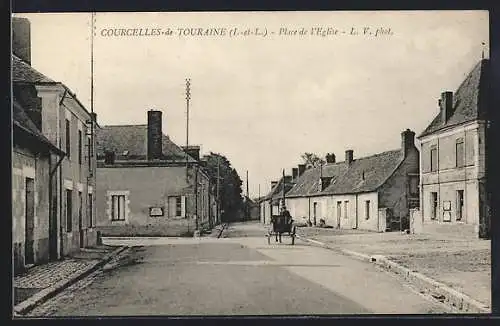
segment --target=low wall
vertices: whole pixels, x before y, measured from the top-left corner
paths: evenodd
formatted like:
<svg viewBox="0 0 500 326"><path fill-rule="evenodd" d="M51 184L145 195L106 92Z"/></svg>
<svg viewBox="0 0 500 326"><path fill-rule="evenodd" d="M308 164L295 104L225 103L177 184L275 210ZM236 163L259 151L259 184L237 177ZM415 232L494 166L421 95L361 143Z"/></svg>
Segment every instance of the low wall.
<svg viewBox="0 0 500 326"><path fill-rule="evenodd" d="M469 224L441 222L425 222L423 225L423 233L427 234L443 236L444 237L448 237L464 239L479 239L479 233L478 226Z"/></svg>
<svg viewBox="0 0 500 326"><path fill-rule="evenodd" d="M126 237L141 236L152 236L150 237L159 236L175 237L188 236L192 236L195 229L195 223L184 220L180 220L173 223L163 224L146 224L142 225L136 224L109 225L107 226L98 226L97 229L100 232L101 236L122 236ZM201 224L199 228L202 228Z"/></svg>

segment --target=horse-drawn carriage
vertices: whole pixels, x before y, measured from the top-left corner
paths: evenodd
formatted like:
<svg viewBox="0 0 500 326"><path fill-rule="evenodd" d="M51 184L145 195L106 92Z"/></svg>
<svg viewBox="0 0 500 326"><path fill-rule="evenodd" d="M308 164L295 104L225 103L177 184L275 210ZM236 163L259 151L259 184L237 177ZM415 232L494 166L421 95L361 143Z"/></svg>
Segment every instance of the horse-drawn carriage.
<svg viewBox="0 0 500 326"><path fill-rule="evenodd" d="M291 237L291 244L294 245L296 234L296 227L293 223L293 219L287 217L282 215L275 215L271 217L271 223L272 227L266 236L269 244L271 243L271 237L275 236L276 242L282 243L282 235L286 235Z"/></svg>

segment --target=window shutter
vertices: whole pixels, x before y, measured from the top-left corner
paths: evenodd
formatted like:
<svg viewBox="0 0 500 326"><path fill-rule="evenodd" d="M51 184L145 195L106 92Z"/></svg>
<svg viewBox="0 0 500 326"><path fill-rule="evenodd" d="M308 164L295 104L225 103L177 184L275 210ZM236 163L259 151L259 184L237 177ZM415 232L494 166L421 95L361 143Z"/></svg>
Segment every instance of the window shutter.
<svg viewBox="0 0 500 326"><path fill-rule="evenodd" d="M186 196L181 196L181 217L186 217Z"/></svg>
<svg viewBox="0 0 500 326"><path fill-rule="evenodd" d="M167 209L168 211L168 215L170 218L174 218L176 213L176 198L174 197L169 197L168 200L168 205Z"/></svg>

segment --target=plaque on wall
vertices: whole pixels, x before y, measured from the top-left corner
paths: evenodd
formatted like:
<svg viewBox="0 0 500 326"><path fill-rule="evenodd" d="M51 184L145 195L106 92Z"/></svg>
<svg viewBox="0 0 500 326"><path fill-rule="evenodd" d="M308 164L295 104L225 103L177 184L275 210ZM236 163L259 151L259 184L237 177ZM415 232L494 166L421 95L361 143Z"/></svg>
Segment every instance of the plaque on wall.
<svg viewBox="0 0 500 326"><path fill-rule="evenodd" d="M451 201L444 201L443 204L443 210L448 211L452 210L451 209Z"/></svg>
<svg viewBox="0 0 500 326"><path fill-rule="evenodd" d="M150 207L149 210L149 214L151 217L155 217L164 216L164 208L162 207Z"/></svg>
<svg viewBox="0 0 500 326"><path fill-rule="evenodd" d="M449 211L447 211L443 213L443 221L446 222L450 222L451 220L451 212Z"/></svg>

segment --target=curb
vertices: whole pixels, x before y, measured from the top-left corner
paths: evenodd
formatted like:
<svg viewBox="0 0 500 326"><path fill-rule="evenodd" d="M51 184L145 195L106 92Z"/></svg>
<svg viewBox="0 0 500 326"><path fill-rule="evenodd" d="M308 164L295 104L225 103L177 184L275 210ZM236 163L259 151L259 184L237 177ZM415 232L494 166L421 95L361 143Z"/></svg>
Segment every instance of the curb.
<svg viewBox="0 0 500 326"><path fill-rule="evenodd" d="M26 300L14 306L13 312L14 316L22 315L25 314L33 309L38 305L46 301L69 286L80 280L108 262L115 256L126 250L129 247L121 246L110 253L104 256L101 260L86 268L76 275L68 279L63 280L53 285L38 292L34 295Z"/></svg>
<svg viewBox="0 0 500 326"><path fill-rule="evenodd" d="M302 240L314 244L320 247L336 251L356 258L361 260L370 262L380 266L386 270L402 276L405 280L414 284L422 291L447 304L460 311L472 313L491 313L491 309L482 303L435 280L420 273L411 270L397 263L390 260L382 255L368 255L345 249L341 249L318 241L306 238L301 236L296 236Z"/></svg>

